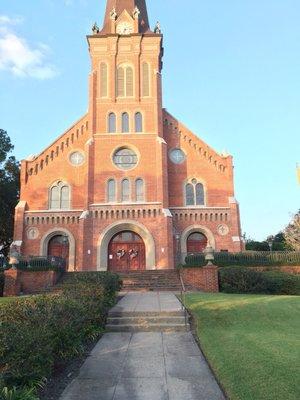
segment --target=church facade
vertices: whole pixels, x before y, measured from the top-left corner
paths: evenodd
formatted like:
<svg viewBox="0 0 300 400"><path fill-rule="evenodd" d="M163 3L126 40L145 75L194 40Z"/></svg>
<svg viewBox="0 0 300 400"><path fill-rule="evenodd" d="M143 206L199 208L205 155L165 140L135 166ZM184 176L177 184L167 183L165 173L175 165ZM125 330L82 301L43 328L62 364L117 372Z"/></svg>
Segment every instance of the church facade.
<svg viewBox="0 0 300 400"><path fill-rule="evenodd" d="M171 269L184 259L185 254L201 252L209 244L217 251L239 252L243 249L240 224L239 207L234 195L233 162L231 155L219 154L188 129L162 106L162 76L163 38L159 24L150 30L145 0L107 0L106 12L102 29L95 24L91 35L87 37L91 62L91 70L89 78L89 101L88 112L41 153L21 162L21 190L20 201L16 208L15 221L14 245L22 255L55 256L66 258L69 270L122 270Z"/></svg>

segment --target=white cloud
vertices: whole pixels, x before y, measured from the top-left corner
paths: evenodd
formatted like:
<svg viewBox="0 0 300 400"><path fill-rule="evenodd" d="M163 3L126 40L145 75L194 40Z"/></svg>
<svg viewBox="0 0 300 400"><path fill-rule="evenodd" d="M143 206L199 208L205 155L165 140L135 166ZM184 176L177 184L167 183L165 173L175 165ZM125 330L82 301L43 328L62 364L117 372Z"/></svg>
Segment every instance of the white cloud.
<svg viewBox="0 0 300 400"><path fill-rule="evenodd" d="M4 15L0 15L0 70L5 70L10 72L14 75L20 77L29 77L42 80L53 78L58 74L56 68L47 61L50 51L48 46L42 43L37 45L34 47L29 44L27 40L16 33L11 27L19 23L23 20L19 18L11 18Z"/></svg>

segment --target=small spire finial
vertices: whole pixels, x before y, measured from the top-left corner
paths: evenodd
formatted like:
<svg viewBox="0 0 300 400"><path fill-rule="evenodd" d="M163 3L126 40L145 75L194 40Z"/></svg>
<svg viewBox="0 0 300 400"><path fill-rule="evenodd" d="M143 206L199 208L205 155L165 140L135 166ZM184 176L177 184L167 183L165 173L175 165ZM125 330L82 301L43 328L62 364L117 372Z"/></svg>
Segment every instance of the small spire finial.
<svg viewBox="0 0 300 400"><path fill-rule="evenodd" d="M99 32L100 31L98 26L96 22L95 22L92 28L93 35L94 34L98 34Z"/></svg>
<svg viewBox="0 0 300 400"><path fill-rule="evenodd" d="M161 26L159 21L157 21L157 22L154 29L154 33L159 34L161 34Z"/></svg>
<svg viewBox="0 0 300 400"><path fill-rule="evenodd" d="M113 8L111 12L110 13L110 19L114 21L116 20L117 16L116 8Z"/></svg>
<svg viewBox="0 0 300 400"><path fill-rule="evenodd" d="M136 6L134 9L132 16L133 14L133 18L137 20L139 18L140 12L139 8Z"/></svg>

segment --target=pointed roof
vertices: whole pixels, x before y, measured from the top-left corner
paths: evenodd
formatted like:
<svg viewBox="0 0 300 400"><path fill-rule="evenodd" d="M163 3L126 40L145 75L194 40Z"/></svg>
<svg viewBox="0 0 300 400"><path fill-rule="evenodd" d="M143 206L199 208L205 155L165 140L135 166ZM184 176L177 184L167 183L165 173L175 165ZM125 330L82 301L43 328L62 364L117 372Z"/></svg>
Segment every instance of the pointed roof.
<svg viewBox="0 0 300 400"><path fill-rule="evenodd" d="M103 28L101 33L110 33L110 15L113 9L115 8L118 18L125 9L131 15L136 7L140 10L139 21L139 33L145 33L150 30L147 10L146 1L144 0L107 0L106 11L104 21Z"/></svg>

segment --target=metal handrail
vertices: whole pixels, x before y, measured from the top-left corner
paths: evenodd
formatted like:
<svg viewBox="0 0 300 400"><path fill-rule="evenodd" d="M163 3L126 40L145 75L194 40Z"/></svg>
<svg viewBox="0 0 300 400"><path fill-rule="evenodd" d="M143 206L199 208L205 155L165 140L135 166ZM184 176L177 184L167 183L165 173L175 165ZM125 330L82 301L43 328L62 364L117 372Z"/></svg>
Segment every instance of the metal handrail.
<svg viewBox="0 0 300 400"><path fill-rule="evenodd" d="M185 308L186 300L186 290L182 277L180 269L178 272L181 284L181 293L182 305L184 313L185 319L185 326L187 326L187 321L188 317L186 307Z"/></svg>

